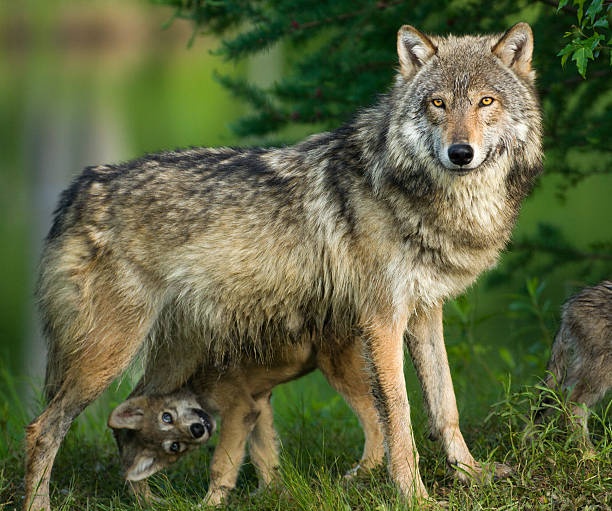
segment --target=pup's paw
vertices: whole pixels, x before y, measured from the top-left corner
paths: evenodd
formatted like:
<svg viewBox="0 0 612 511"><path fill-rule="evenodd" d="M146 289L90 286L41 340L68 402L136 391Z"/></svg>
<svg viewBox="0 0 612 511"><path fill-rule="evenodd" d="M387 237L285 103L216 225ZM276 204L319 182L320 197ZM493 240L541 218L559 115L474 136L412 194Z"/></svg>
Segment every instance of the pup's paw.
<svg viewBox="0 0 612 511"><path fill-rule="evenodd" d="M377 473L377 470L384 466L380 463L375 465L371 465L365 464L358 462L349 470L344 474L343 479L346 481L361 479L369 479L373 474Z"/></svg>
<svg viewBox="0 0 612 511"><path fill-rule="evenodd" d="M270 491L280 496L285 493L286 489L283 483L279 477L274 477L271 481L267 483L260 481L258 488L249 493L252 496L256 496L261 493L265 492Z"/></svg>
<svg viewBox="0 0 612 511"><path fill-rule="evenodd" d="M221 487L209 488L207 493L203 500L197 507L199 509L213 508L217 508L221 506L224 502L232 488L225 487Z"/></svg>
<svg viewBox="0 0 612 511"><path fill-rule="evenodd" d="M476 462L475 466L468 466L463 464L453 465L455 471L454 475L457 479L466 484L470 484L474 483L481 484L488 484L495 481L507 478L514 474L514 470L508 465L501 463L494 462L490 463Z"/></svg>

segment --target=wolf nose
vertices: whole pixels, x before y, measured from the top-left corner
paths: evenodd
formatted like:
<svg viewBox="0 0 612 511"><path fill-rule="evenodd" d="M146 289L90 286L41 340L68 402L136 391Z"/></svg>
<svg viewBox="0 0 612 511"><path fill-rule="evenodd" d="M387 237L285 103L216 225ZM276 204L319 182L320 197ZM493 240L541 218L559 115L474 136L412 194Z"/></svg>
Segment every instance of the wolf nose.
<svg viewBox="0 0 612 511"><path fill-rule="evenodd" d="M448 155L451 162L457 165L461 166L466 165L472 161L474 154L473 148L468 144L454 144L449 147L448 151Z"/></svg>
<svg viewBox="0 0 612 511"><path fill-rule="evenodd" d="M194 423L190 425L190 430L194 438L201 438L205 431L205 427L200 423Z"/></svg>
<svg viewBox="0 0 612 511"><path fill-rule="evenodd" d="M192 408L192 411L199 416L201 421L210 437L212 435L215 429L215 423L213 418L209 416L206 412L198 408Z"/></svg>

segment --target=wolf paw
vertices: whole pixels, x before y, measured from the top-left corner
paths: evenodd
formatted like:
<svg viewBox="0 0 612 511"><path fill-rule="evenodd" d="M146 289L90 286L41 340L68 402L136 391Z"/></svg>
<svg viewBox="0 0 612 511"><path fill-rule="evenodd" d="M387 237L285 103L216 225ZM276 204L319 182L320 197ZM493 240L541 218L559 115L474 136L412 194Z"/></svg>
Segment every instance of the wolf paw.
<svg viewBox="0 0 612 511"><path fill-rule="evenodd" d="M223 504L231 489L226 487L218 487L216 488L209 488L207 493L202 502L197 505L197 509L201 509L218 508Z"/></svg>
<svg viewBox="0 0 612 511"><path fill-rule="evenodd" d="M282 481L277 476L269 482L267 484L261 481L256 489L250 492L250 496L256 496L264 492L272 492L280 496L286 492L286 489Z"/></svg>
<svg viewBox="0 0 612 511"><path fill-rule="evenodd" d="M370 472L365 469L358 463L350 469L344 474L343 478L348 481L358 478L361 476L365 475L366 472Z"/></svg>
<svg viewBox="0 0 612 511"><path fill-rule="evenodd" d="M492 482L510 477L515 471L508 465L501 463L494 462L490 463L483 463L477 462L476 465L471 467L463 464L453 464L452 466L455 471L455 477L462 482L468 484L474 483L481 484L488 484Z"/></svg>
<svg viewBox="0 0 612 511"><path fill-rule="evenodd" d="M358 462L349 470L344 474L343 478L345 481L349 481L357 479L370 478L383 464L381 463L373 465L365 464Z"/></svg>

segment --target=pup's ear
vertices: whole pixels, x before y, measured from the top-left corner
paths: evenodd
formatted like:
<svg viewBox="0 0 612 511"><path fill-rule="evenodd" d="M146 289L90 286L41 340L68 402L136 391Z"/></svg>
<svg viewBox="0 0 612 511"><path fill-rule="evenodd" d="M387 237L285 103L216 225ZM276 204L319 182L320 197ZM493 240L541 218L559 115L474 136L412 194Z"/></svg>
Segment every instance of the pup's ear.
<svg viewBox="0 0 612 511"><path fill-rule="evenodd" d="M131 398L127 400L114 409L108 419L108 426L114 429L125 429L140 430L143 426L144 412L146 408L146 398L142 396L139 397Z"/></svg>
<svg viewBox="0 0 612 511"><path fill-rule="evenodd" d="M415 28L409 25L404 25L399 29L397 39L397 48L400 64L400 72L404 77L409 78L414 75L423 64L436 53L437 47L432 43L430 39Z"/></svg>
<svg viewBox="0 0 612 511"><path fill-rule="evenodd" d="M532 31L530 27L527 23L521 22L510 28L492 48L492 52L508 67L520 75L533 80L535 75L531 68L531 63L534 44Z"/></svg>
<svg viewBox="0 0 612 511"><path fill-rule="evenodd" d="M125 479L132 481L139 481L153 475L157 470L157 465L155 462L155 458L149 454L140 453L135 458L131 466L125 471Z"/></svg>

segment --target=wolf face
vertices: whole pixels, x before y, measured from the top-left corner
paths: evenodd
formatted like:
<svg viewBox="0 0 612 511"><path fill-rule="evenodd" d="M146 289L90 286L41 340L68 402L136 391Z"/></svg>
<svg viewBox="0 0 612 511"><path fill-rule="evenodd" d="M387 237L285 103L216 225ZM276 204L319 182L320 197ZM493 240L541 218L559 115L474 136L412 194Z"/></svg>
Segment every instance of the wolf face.
<svg viewBox="0 0 612 511"><path fill-rule="evenodd" d="M405 26L398 32L398 50L401 68L395 92L401 96L401 108L395 120L395 130L398 144L404 147L409 146L419 161L429 163L432 168L449 171L453 175L464 175L476 170L492 166L497 159L507 154L510 147L525 145L538 110L533 91L534 74L530 66L533 43L532 31L527 24L521 22L502 36L434 37L429 38L410 26Z"/></svg>
<svg viewBox="0 0 612 511"><path fill-rule="evenodd" d="M125 468L125 479L132 481L139 481L174 463L185 454L206 443L215 430L215 423L212 417L202 409L191 393L183 391L165 396L141 396L129 399L114 409L109 418L108 425L115 430L122 430L124 435L122 446L122 456Z"/></svg>

